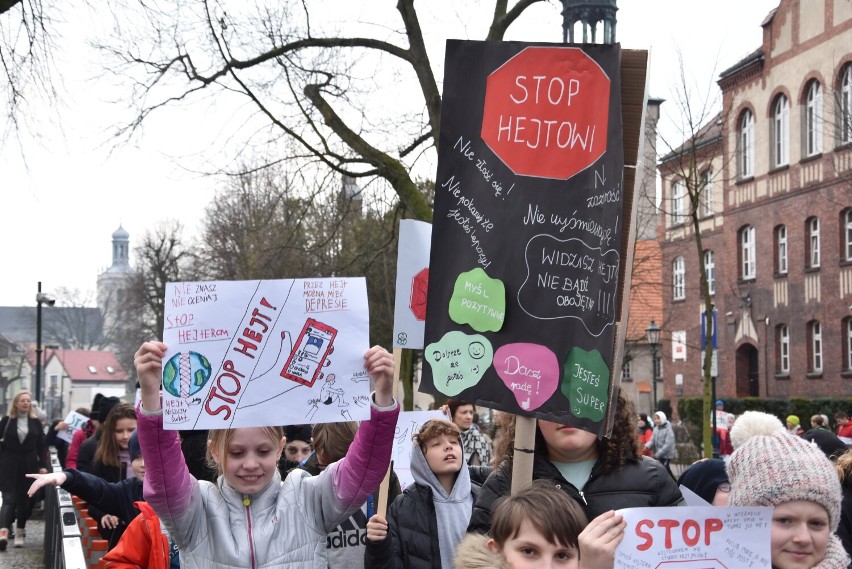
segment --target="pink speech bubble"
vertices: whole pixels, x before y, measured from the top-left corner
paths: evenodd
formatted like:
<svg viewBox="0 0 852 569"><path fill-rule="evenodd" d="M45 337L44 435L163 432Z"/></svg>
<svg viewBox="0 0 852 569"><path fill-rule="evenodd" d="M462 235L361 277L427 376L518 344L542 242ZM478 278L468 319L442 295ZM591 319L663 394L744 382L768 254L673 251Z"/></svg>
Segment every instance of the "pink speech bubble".
<svg viewBox="0 0 852 569"><path fill-rule="evenodd" d="M560 371L557 359L554 353L545 346L531 343L514 343L502 346L496 351L493 360L494 368L508 389L513 393L520 408L528 411L536 409L545 403L555 392L559 383Z"/></svg>

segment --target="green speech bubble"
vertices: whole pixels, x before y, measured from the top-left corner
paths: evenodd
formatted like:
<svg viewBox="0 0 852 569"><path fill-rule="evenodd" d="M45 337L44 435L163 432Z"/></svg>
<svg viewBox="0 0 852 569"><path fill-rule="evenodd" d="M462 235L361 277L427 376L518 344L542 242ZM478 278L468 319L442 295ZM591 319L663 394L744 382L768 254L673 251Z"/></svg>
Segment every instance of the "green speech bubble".
<svg viewBox="0 0 852 569"><path fill-rule="evenodd" d="M449 306L449 314L452 320L460 324L468 324L474 329L480 332L493 331L499 331L503 326L506 305L504 284L498 279L491 279L482 268L478 267L470 271L462 273L457 278Z"/></svg>
<svg viewBox="0 0 852 569"><path fill-rule="evenodd" d="M444 335L440 341L427 345L424 351L426 359L431 366L435 388L448 396L455 396L464 390L474 386L481 380L485 371L491 364L493 357L493 349L489 341L483 336L477 334L469 335L459 331L451 331Z"/></svg>
<svg viewBox="0 0 852 569"><path fill-rule="evenodd" d="M561 391L569 401L572 414L577 417L589 419L593 421L600 421L605 417L608 401L608 389L610 381L609 370L598 350L587 351L574 346L568 353L564 365Z"/></svg>

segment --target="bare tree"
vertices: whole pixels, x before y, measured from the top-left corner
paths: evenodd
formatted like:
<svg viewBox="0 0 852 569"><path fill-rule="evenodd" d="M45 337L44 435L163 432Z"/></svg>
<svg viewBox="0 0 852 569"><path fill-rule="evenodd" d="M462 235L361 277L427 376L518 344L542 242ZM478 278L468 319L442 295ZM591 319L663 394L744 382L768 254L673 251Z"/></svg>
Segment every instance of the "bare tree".
<svg viewBox="0 0 852 569"><path fill-rule="evenodd" d="M176 221L162 221L156 228L145 233L140 244L134 249L137 262L136 272L129 274L127 284L114 304L114 311L111 316L115 320L114 343L119 361L126 370L133 370L133 355L143 341L162 337L165 308L164 304L166 283L195 279L194 266L195 256L184 241L182 225Z"/></svg>
<svg viewBox="0 0 852 569"><path fill-rule="evenodd" d="M143 4L132 26L117 27L118 39L103 48L116 57L132 81L137 116L120 132L129 136L157 109L213 96L225 98L239 93L262 120L252 122L253 142L268 146L270 141L288 140L298 151L288 148L288 159L315 161L338 173L358 178L378 177L387 181L414 219L430 220L433 213L410 171L422 153L437 145L440 127L441 97L413 0L399 0L396 7L401 28L391 33L383 22L371 26L374 36L340 35L333 26L320 21L329 15L304 3L291 0L270 4L232 5L206 0L194 3ZM500 40L508 28L531 5L545 0L519 0L509 9L508 0L495 0L487 40ZM412 101L397 99L400 111L375 97L388 83L395 84L407 80L419 86L419 97ZM134 34L140 21L150 26Z"/></svg>
<svg viewBox="0 0 852 569"><path fill-rule="evenodd" d="M50 75L53 44L52 21L48 15L56 8L49 0L0 0L0 63L4 79L0 93L0 98L5 108L8 129L13 130L18 129L24 116L22 109L30 99L41 96L49 100L54 99L56 94ZM8 135L10 131L1 134Z"/></svg>
<svg viewBox="0 0 852 569"><path fill-rule="evenodd" d="M703 333L704 345L696 346L703 351L702 369L704 426L702 435L704 457L712 457L712 426L709 421L712 407L712 339L714 334L713 325L714 296L711 290L705 262L706 249L703 240L705 219L714 214L715 200L721 197L711 195L711 188L721 187L728 160L723 151L723 126L725 122L723 114L717 111L720 94L712 82L705 87L696 87L687 77L685 63L680 59L680 79L675 91L675 107L679 117L678 127L684 143L676 145L664 136L659 137L668 152L661 160L660 170L663 177L669 181L670 192L666 195L661 208L668 220L667 226L680 234L679 238L686 251L691 243L699 271L698 290L703 303L703 311L706 315Z"/></svg>
<svg viewBox="0 0 852 569"><path fill-rule="evenodd" d="M24 378L23 372L25 361L25 350L0 334L0 415L5 415L8 411L8 398L9 390L13 383Z"/></svg>

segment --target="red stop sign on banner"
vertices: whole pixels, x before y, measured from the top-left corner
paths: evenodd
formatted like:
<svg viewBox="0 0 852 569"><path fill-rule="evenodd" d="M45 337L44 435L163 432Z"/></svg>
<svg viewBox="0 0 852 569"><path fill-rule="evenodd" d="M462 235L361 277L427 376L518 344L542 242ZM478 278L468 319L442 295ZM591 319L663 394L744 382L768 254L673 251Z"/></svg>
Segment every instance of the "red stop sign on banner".
<svg viewBox="0 0 852 569"><path fill-rule="evenodd" d="M571 47L527 47L489 75L487 81L481 135L486 144L515 174L545 178L568 179L593 164L606 151L610 87L610 80L598 64L580 49Z"/></svg>
<svg viewBox="0 0 852 569"><path fill-rule="evenodd" d="M412 286L409 306L416 320L425 322L426 314L428 287L429 268L427 267L417 273L412 279Z"/></svg>

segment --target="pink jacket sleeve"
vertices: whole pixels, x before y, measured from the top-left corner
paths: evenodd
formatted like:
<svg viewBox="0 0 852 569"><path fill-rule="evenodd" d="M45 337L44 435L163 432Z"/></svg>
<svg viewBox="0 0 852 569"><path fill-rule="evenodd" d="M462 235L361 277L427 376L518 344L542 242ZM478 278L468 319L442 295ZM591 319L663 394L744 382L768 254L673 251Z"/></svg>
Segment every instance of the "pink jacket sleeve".
<svg viewBox="0 0 852 569"><path fill-rule="evenodd" d="M193 492L194 480L189 473L181 448L178 432L164 430L162 414L154 415L147 414L140 408L137 413L137 429L140 446L145 463L145 481L143 493L145 499L160 517L172 520L180 517L188 510Z"/></svg>
<svg viewBox="0 0 852 569"><path fill-rule="evenodd" d="M77 469L77 460L80 445L86 440L86 435L84 429L78 429L73 435L66 457L65 468L68 469Z"/></svg>
<svg viewBox="0 0 852 569"><path fill-rule="evenodd" d="M399 405L395 402L391 408L378 408L372 403L370 420L361 423L354 440L344 458L339 461L337 468L333 470L333 485L344 509L358 508L377 490L387 471L392 451L392 442L399 413Z"/></svg>

